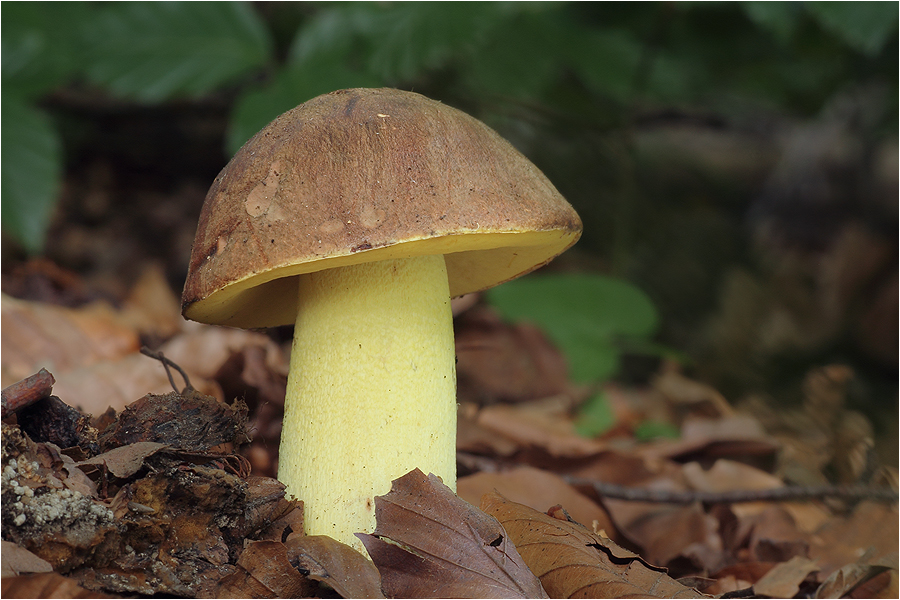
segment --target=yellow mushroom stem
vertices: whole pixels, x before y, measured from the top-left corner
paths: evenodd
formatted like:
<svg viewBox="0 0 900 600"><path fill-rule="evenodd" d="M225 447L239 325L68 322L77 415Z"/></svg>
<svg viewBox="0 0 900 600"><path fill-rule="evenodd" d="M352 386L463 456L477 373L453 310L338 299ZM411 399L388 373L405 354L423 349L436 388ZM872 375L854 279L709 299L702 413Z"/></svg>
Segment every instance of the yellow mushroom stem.
<svg viewBox="0 0 900 600"><path fill-rule="evenodd" d="M388 260L341 267L300 276L299 303L291 357L280 451L278 474L289 494L304 501L306 534L331 536L366 553L355 532L372 532L375 527L374 497L390 492L391 481L416 468L438 475L454 491L456 483L456 400L455 353L447 274L443 255Z"/></svg>

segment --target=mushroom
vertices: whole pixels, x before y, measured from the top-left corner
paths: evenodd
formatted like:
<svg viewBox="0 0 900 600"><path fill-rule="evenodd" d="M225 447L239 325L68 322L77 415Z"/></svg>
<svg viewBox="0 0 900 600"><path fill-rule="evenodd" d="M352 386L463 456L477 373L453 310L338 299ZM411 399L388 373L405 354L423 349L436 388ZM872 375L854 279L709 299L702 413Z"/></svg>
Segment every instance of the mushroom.
<svg viewBox="0 0 900 600"><path fill-rule="evenodd" d="M581 232L580 217L539 170L488 126L460 111L417 94L393 89L348 89L319 96L279 116L242 147L212 183L201 212L183 296L183 315L192 320L248 329L295 324L277 475L290 494L304 501L306 533L328 535L365 552L353 533L374 531L374 497L389 492L392 480L416 468L438 475L453 490L456 482L455 440L456 434L455 358L450 299L513 279L544 265L576 242Z"/></svg>

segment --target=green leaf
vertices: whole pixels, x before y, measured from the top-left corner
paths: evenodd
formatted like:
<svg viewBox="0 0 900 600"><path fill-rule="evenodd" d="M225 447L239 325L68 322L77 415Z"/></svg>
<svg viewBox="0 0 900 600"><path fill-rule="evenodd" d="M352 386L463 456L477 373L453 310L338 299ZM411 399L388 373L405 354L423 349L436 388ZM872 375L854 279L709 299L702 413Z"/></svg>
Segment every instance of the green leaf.
<svg viewBox="0 0 900 600"><path fill-rule="evenodd" d="M442 67L455 57L474 48L511 7L499 3L485 2L451 3L443 2L410 2L406 3L345 3L319 11L301 30L289 54L290 64L305 66L324 57L340 56L344 64L393 84L411 80L425 71Z"/></svg>
<svg viewBox="0 0 900 600"><path fill-rule="evenodd" d="M13 236L31 253L39 253L43 247L49 222L58 198L62 172L61 143L57 132L46 115L26 104L23 100L4 93L2 101L2 118L3 126L0 135L3 158L2 165L2 216L0 220L5 231Z"/></svg>
<svg viewBox="0 0 900 600"><path fill-rule="evenodd" d="M648 338L656 331L658 319L655 307L645 294L629 283L609 277L589 274L556 274L532 276L509 282L487 292L487 300L509 320L528 321L541 327L566 355L573 379L577 381L601 381L614 375L618 367L620 351L619 342L621 338Z"/></svg>
<svg viewBox="0 0 900 600"><path fill-rule="evenodd" d="M272 43L268 31L254 10L243 2L146 2L140 1L114 5L102 12L86 32L92 48L91 61L87 70L88 77L95 83L107 86L115 93L146 102L157 102L180 95L194 96L210 92L265 64L270 60Z"/></svg>
<svg viewBox="0 0 900 600"><path fill-rule="evenodd" d="M557 13L547 9L553 6L540 6L511 15L498 21L483 44L472 46L472 51L461 69L463 78L468 81L468 86L481 96L486 92L499 95L527 98L534 98L560 77L562 56L558 50L567 46L570 35L556 17Z"/></svg>
<svg viewBox="0 0 900 600"><path fill-rule="evenodd" d="M601 392L593 396L580 407L579 414L575 422L575 431L580 435L586 437L595 437L601 435L612 428L617 422L608 398Z"/></svg>
<svg viewBox="0 0 900 600"><path fill-rule="evenodd" d="M769 31L780 43L785 44L792 39L797 28L801 6L798 2L775 1L751 1L739 3L745 14L760 27Z"/></svg>
<svg viewBox="0 0 900 600"><path fill-rule="evenodd" d="M877 56L888 39L898 26L898 6L897 2L835 1L833 2L809 2L805 4L807 10L823 27L838 36L851 47L869 57Z"/></svg>
<svg viewBox="0 0 900 600"><path fill-rule="evenodd" d="M642 47L638 40L629 32L621 30L601 29L587 32L577 38L570 58L577 72L591 89L600 94L607 95L619 101L628 100L633 92L642 52Z"/></svg>
<svg viewBox="0 0 900 600"><path fill-rule="evenodd" d="M493 2L413 2L395 4L371 22L376 25L367 32L373 48L369 61L371 71L388 80L407 81L427 70L439 68L461 53L472 50L480 44L509 7Z"/></svg>
<svg viewBox="0 0 900 600"><path fill-rule="evenodd" d="M81 2L13 2L4 4L2 14L2 76L4 93L14 92L18 96L32 98L40 95L63 83L78 72L83 63L84 49L78 34L80 28L94 15L91 6Z"/></svg>
<svg viewBox="0 0 900 600"><path fill-rule="evenodd" d="M636 439L640 441L647 441L660 438L671 439L678 439L681 435L679 429L670 423L659 421L644 421L635 428L634 433Z"/></svg>

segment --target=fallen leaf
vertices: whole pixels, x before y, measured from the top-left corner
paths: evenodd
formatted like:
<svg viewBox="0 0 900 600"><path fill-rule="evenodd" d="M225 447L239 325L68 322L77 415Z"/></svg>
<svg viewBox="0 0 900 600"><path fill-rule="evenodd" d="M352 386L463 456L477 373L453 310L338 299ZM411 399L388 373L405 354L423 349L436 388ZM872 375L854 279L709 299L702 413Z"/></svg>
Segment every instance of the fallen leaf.
<svg viewBox="0 0 900 600"><path fill-rule="evenodd" d="M852 590L848 597L862 599L881 599L888 600L900 598L900 578L896 569L889 569L860 584Z"/></svg>
<svg viewBox="0 0 900 600"><path fill-rule="evenodd" d="M840 598L845 597L859 586L887 570L898 571L898 553L896 551L873 560L867 556L863 556L860 560L842 567L831 574L822 584L816 592L816 598Z"/></svg>
<svg viewBox="0 0 900 600"><path fill-rule="evenodd" d="M802 556L795 556L785 562L778 564L769 571L752 586L754 594L776 598L794 598L800 590L800 586L810 574L818 570L817 563Z"/></svg>
<svg viewBox="0 0 900 600"><path fill-rule="evenodd" d="M51 572L53 569L51 564L33 553L10 541L2 540L2 552L0 552L0 562L2 562L2 577L9 577L25 573L36 573Z"/></svg>
<svg viewBox="0 0 900 600"><path fill-rule="evenodd" d="M690 379L677 371L672 364L668 364L652 382L653 388L663 395L666 399L677 407L686 407L697 413L712 416L734 416L734 411L719 391L708 385L698 381Z"/></svg>
<svg viewBox="0 0 900 600"><path fill-rule="evenodd" d="M496 491L508 499L541 511L555 505L563 505L574 520L594 530L602 529L608 532L614 532L613 523L603 508L568 484L560 477L552 473L531 467L519 467L514 469L498 473L489 473L483 472L461 478L457 481L457 494L472 505L478 504L483 496L492 491Z"/></svg>
<svg viewBox="0 0 900 600"><path fill-rule="evenodd" d="M389 597L450 598L476 597L487 598L518 598L547 597L538 581L525 565L503 528L497 521L458 497L433 474L426 476L416 469L393 482L391 493L376 498L376 513L377 525L374 534L356 534L365 546L381 575L383 592Z"/></svg>
<svg viewBox="0 0 900 600"><path fill-rule="evenodd" d="M797 556L806 557L809 545L808 536L798 529L791 514L779 505L775 504L769 507L759 514L750 519L746 519L745 523L752 528L748 545L751 557L759 561L777 562L786 561Z"/></svg>
<svg viewBox="0 0 900 600"><path fill-rule="evenodd" d="M245 547L237 561L237 566L242 570L225 577L220 581L216 591L216 597L225 598L296 598L309 596L313 590L311 582L305 577L290 563L285 545L279 542L269 541L251 541Z"/></svg>
<svg viewBox="0 0 900 600"><path fill-rule="evenodd" d="M145 266L138 279L130 289L127 298L123 301L121 315L123 321L145 336L163 340L167 339L181 331L185 324L181 311L180 301L173 292L159 263L153 262Z"/></svg>
<svg viewBox="0 0 900 600"><path fill-rule="evenodd" d="M610 540L594 534L577 524L554 518L522 505L507 500L498 494L490 492L482 500L482 509L494 516L503 524L529 568L537 575L550 596L556 598L612 598L635 597L676 598L702 598L702 594L677 582L660 569L649 565L638 556L620 547Z"/></svg>
<svg viewBox="0 0 900 600"><path fill-rule="evenodd" d="M520 447L537 447L545 450L553 457L581 457L593 455L606 450L609 446L604 442L582 437L576 434L573 420L564 407L540 402L514 405L494 405L485 407L479 411L476 423L481 427L515 442Z"/></svg>
<svg viewBox="0 0 900 600"><path fill-rule="evenodd" d="M809 558L817 560L821 569L819 576L822 581L836 570L859 559L861 549L865 550L871 548L873 556L882 556L897 550L898 530L898 505L890 505L868 501L864 501L857 505L849 517L834 517L820 528L810 539Z"/></svg>
<svg viewBox="0 0 900 600"><path fill-rule="evenodd" d="M773 567L773 563L745 562L738 562L722 569L712 575L714 583L703 590L706 594L718 596L730 592L741 590L750 590L752 584L762 578Z"/></svg>
<svg viewBox="0 0 900 600"><path fill-rule="evenodd" d="M286 541L287 555L296 562L301 570L310 579L325 583L344 598L384 598L381 588L381 577L375 565L358 551L327 536L297 536Z"/></svg>
<svg viewBox="0 0 900 600"><path fill-rule="evenodd" d="M75 580L53 572L47 573L38 573L13 577L3 577L0 592L3 598L64 598L68 599L87 598L110 598L114 597L103 593L87 589L79 585Z"/></svg>
<svg viewBox="0 0 900 600"><path fill-rule="evenodd" d="M105 466L113 476L125 479L133 475L143 466L145 459L163 448L168 448L168 444L153 442L136 442L112 449L89 459L76 463L76 466Z"/></svg>
<svg viewBox="0 0 900 600"><path fill-rule="evenodd" d="M498 402L516 402L552 396L566 392L569 386L566 361L562 354L537 327L525 323L509 324L489 307L478 306L457 317L454 323L458 381L458 394L461 399L483 404Z"/></svg>
<svg viewBox="0 0 900 600"><path fill-rule="evenodd" d="M105 360L112 360L137 351L140 343L138 333L122 322L112 307L104 302L97 302L75 309L37 302L29 302L2 295L2 325L0 329L2 340L2 388L7 386L45 367L57 377L65 371Z"/></svg>
<svg viewBox="0 0 900 600"><path fill-rule="evenodd" d="M118 412L139 398L149 394L164 394L172 391L172 386L162 365L156 361L136 352L113 360L107 360L61 372L54 372L57 382L54 387L54 393L71 405L88 414L99 415L111 408ZM221 390L215 382L204 378L186 368L193 386L201 393L223 399Z"/></svg>
<svg viewBox="0 0 900 600"><path fill-rule="evenodd" d="M757 420L747 415L736 415L722 418L689 417L684 420L680 440L660 440L646 445L638 449L639 454L652 459L661 458L682 459L699 454L714 458L740 456L765 456L772 455L780 448L774 439L767 435Z"/></svg>

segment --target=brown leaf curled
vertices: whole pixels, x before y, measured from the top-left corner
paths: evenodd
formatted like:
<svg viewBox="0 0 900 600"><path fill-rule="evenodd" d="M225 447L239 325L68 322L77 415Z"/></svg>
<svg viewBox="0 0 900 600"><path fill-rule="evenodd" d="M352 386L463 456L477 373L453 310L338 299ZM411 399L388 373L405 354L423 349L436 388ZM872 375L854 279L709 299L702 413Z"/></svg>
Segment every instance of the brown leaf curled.
<svg viewBox="0 0 900 600"><path fill-rule="evenodd" d="M547 598L538 580L527 568L503 528L497 521L458 497L434 475L425 476L420 470L416 469L394 481L391 492L376 498L377 527L374 534L358 534L381 574L383 592L390 597L418 597Z"/></svg>
<svg viewBox="0 0 900 600"><path fill-rule="evenodd" d="M538 578L549 595L554 598L616 598L639 597L670 598L703 598L702 594L675 581L662 570L651 566L634 554L620 547L610 540L591 533L579 524L555 518L520 504L511 502L495 492L482 497L482 510L495 517L506 529L525 563Z"/></svg>
<svg viewBox="0 0 900 600"><path fill-rule="evenodd" d="M299 566L309 579L326 583L344 598L383 598L380 576L374 564L353 548L326 536L297 536L286 541L286 545L289 558Z"/></svg>

